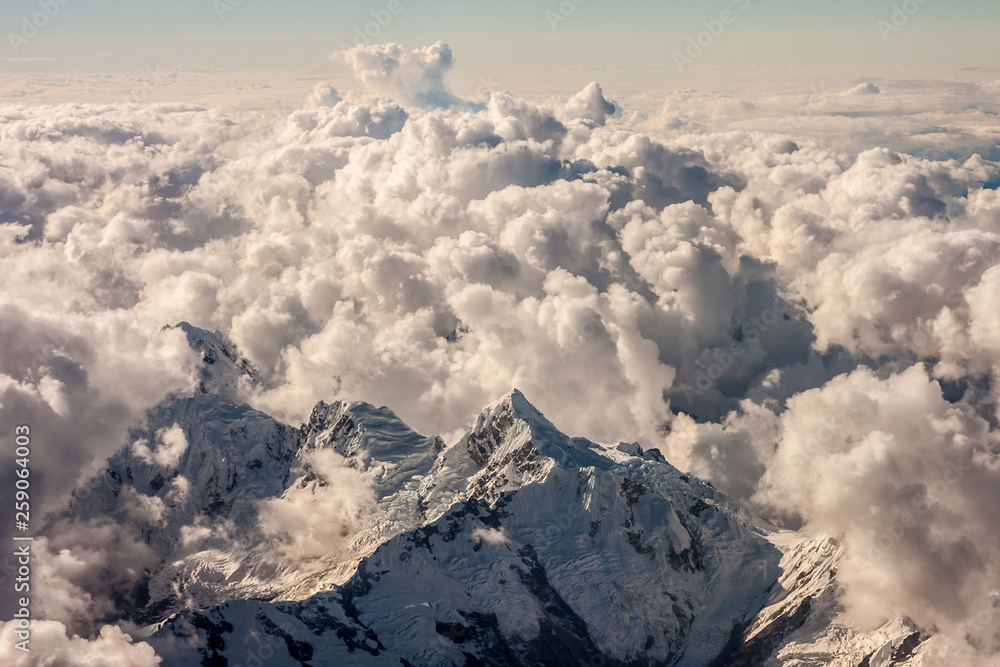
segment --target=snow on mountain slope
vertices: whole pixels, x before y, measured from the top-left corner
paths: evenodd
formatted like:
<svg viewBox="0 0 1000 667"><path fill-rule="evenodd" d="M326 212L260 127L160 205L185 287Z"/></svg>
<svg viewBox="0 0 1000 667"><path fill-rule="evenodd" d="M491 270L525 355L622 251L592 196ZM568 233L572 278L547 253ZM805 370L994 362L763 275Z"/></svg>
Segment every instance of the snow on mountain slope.
<svg viewBox="0 0 1000 667"><path fill-rule="evenodd" d="M147 578L148 598L131 603L146 608L139 618L159 618L163 612L179 608L211 605L231 597L258 596L270 597L280 592L271 585L276 572L267 559L258 558L254 546L261 542L257 522L257 501L283 493L297 451L298 432L245 405L230 405L209 394L197 394L191 397L168 401L150 412L146 427L132 432L131 444L112 457L105 471L77 493L68 510L55 521L95 521L112 518L121 530L134 532L162 558L158 566Z"/></svg>
<svg viewBox="0 0 1000 667"><path fill-rule="evenodd" d="M130 432L129 444L112 457L104 470L76 492L68 508L49 523L115 521L121 531L132 533L159 556L159 563L149 571L134 599L121 601L133 620L152 622L180 609L207 607L233 598L303 597L349 577L361 556L369 553L387 537L423 523L415 488L443 445L439 439L419 437L388 410L359 403L319 404L309 424L298 430L236 401L256 382L256 372L231 344L216 335L181 323L193 348L203 353L199 394L169 399L149 412L145 425ZM343 456L377 491L379 506L362 522L354 541L315 564L323 573L286 563L272 537L261 530L261 512L267 502L320 485L310 454L318 449L329 449Z"/></svg>
<svg viewBox="0 0 1000 667"><path fill-rule="evenodd" d="M358 473L360 480L374 492L375 508L359 517L354 527L355 533L349 543L318 558L309 567L309 573L289 573L282 599L299 599L343 582L352 575L361 557L369 554L389 537L426 523L426 506L420 491L421 482L428 473L444 444L439 437L425 437L413 431L389 409L368 404L340 402L333 404L320 402L300 432L299 459L304 462L300 476L290 486L285 498L297 493L310 494L314 497L306 502L323 503L323 489L315 482L309 455L323 451L331 451L342 457L344 464Z"/></svg>
<svg viewBox="0 0 1000 667"><path fill-rule="evenodd" d="M790 666L827 665L834 667L910 667L934 664L924 661L928 637L906 618L895 618L873 631L863 632L852 626L838 602L837 567L844 548L836 538L823 535L809 538L789 530L770 534L769 538L784 554L780 564L782 572L764 606L726 653L714 664L718 667Z"/></svg>
<svg viewBox="0 0 1000 667"><path fill-rule="evenodd" d="M355 575L342 585L299 602L231 602L204 612L179 614L163 623L151 639L170 664L188 664L196 656L207 664L246 663L264 640L281 646L267 664L401 664L429 665L466 664L586 664L599 658L606 664L705 665L724 649L734 630L754 615L777 576L780 554L752 522L721 494L683 475L654 455L610 454L596 444L560 434L517 390L484 411L464 439L439 453L427 474L425 457L402 454L397 447L376 438L353 437L343 409L318 408L311 432L330 434L313 442L335 441L355 461L401 460L421 476L416 502L428 518L427 524L392 537L361 562ZM386 470L383 490L398 489L399 479ZM340 620L316 624L315 617Z"/></svg>
<svg viewBox="0 0 1000 667"><path fill-rule="evenodd" d="M451 446L412 431L388 408L348 402L320 403L300 429L285 425L241 402L256 383L256 372L225 338L181 323L191 345L204 355L198 394L168 400L148 413L147 421L51 524L113 521L157 555L135 590L117 592L126 618L144 624L165 665L690 665L694 666L819 665L893 667L925 665L926 636L905 619L896 619L870 633L847 626L837 602L836 568L842 549L836 538L777 531L714 488L671 467L659 453L628 442L611 449L561 433L516 390L484 409L462 439ZM344 526L331 499L360 497ZM295 533L291 547L274 526ZM306 556L291 548L306 544Z"/></svg>
<svg viewBox="0 0 1000 667"><path fill-rule="evenodd" d="M186 322L182 322L176 326L184 332L191 348L203 354L203 362L199 370L199 390L203 393L213 394L223 400L234 403L242 403L244 399L259 381L257 371L248 360L240 356L234 344L219 332L211 333L193 326Z"/></svg>

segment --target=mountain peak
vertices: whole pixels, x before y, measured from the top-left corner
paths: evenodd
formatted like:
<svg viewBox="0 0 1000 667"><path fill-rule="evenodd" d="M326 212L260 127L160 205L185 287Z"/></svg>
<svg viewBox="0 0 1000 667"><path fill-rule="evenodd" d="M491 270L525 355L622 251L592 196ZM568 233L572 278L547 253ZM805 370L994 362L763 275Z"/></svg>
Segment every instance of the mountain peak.
<svg viewBox="0 0 1000 667"><path fill-rule="evenodd" d="M369 474L368 480L372 485L377 497L381 499L401 491L417 477L426 475L444 444L439 437L422 435L413 430L388 407L378 407L365 402L341 401L331 403L319 402L314 408L309 421L301 427L302 445L306 450L331 449L344 458L350 467Z"/></svg>
<svg viewBox="0 0 1000 667"><path fill-rule="evenodd" d="M218 395L221 399L241 404L259 381L258 372L251 362L240 355L235 345L220 331L212 332L196 327L183 320L174 327L184 332L191 348L202 355L202 362L199 372L199 392Z"/></svg>
<svg viewBox="0 0 1000 667"><path fill-rule="evenodd" d="M504 442L515 436L524 445L534 447L533 441L538 439L544 433L553 433L561 435L549 421L528 401L520 390L515 388L485 408L476 419L474 424L463 440L466 449L475 463L482 467Z"/></svg>
<svg viewBox="0 0 1000 667"><path fill-rule="evenodd" d="M611 465L610 459L598 453L600 446L581 438L570 438L555 426L516 389L511 391L484 409L476 419L472 427L455 447L455 455L465 457L472 469L466 471L469 495L491 504L501 494L544 479L553 468L575 469L590 466L605 469Z"/></svg>
<svg viewBox="0 0 1000 667"><path fill-rule="evenodd" d="M292 462L279 503L294 502L289 527L312 538L314 526L340 520L339 483L313 484L310 450L335 449L374 491L374 507L350 520L350 543L323 552L320 569L268 578L263 570L248 572L273 586L204 611L169 617L153 632L153 645L183 652L171 664L246 662L245 648L258 636L276 647L289 646L292 663L343 664L580 664L584 656L597 656L608 664L709 664L761 604L778 575L779 553L723 501L661 462L645 459L640 445L625 445L612 457L600 445L561 433L515 388L484 409L463 439L447 448L410 430L391 410L359 402L320 403L298 433L299 459ZM207 552L189 561L197 565L218 557ZM278 588L278 602L259 601ZM247 535L248 544L264 541L256 535ZM237 544L232 560L244 557Z"/></svg>
<svg viewBox="0 0 1000 667"><path fill-rule="evenodd" d="M529 422L542 420L547 424L551 425L541 412L531 403L527 399L519 389L513 388L506 394L485 408L482 414L497 415L507 413L515 417Z"/></svg>
<svg viewBox="0 0 1000 667"><path fill-rule="evenodd" d="M308 448L331 447L342 456L349 458L362 454L382 460L394 460L398 457L425 450L436 452L443 448L439 438L423 436L414 431L387 406L378 407L366 402L352 402L340 400L328 404L322 400L315 406L308 422L302 429L304 442Z"/></svg>

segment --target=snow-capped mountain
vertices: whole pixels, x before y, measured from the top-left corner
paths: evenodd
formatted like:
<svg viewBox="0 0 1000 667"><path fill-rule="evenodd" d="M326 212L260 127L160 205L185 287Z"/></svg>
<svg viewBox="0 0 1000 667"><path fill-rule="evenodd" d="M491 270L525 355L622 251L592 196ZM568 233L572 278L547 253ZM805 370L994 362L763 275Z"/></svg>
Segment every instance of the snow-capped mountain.
<svg viewBox="0 0 1000 667"><path fill-rule="evenodd" d="M56 521L110 517L142 539L159 556L136 590L123 592L128 619L148 626L146 639L169 665L756 665L769 664L918 665L924 635L902 618L866 635L844 625L837 606L836 566L841 548L836 539L777 531L710 486L671 467L657 451L626 443L610 448L562 434L516 389L485 409L461 440L447 447L441 438L418 435L388 409L363 403L318 403L307 423L294 429L240 402L257 381L255 371L222 336L181 324L191 345L204 356L199 393L162 403ZM357 504L336 505L358 485Z"/></svg>
<svg viewBox="0 0 1000 667"><path fill-rule="evenodd" d="M274 586L279 572L263 555L262 536L258 527L258 502L284 493L299 452L299 431L234 400L255 382L255 372L227 341L216 335L182 324L191 346L204 355L198 392L191 396L169 399L149 412L145 425L130 432L130 443L110 459L105 470L76 492L67 510L50 522L112 519L125 531L139 536L161 559L147 574L140 591L124 600L133 620L151 622L179 609L215 604L232 597L273 597L283 590Z"/></svg>
<svg viewBox="0 0 1000 667"><path fill-rule="evenodd" d="M301 664L322 655L323 664L365 664L374 659L385 664L464 664L473 658L499 664L582 664L601 657L608 664L706 664L725 647L733 630L759 608L778 572L779 553L745 514L707 486L680 473L654 455L604 453L596 444L563 436L515 390L485 411L462 441L441 451L419 480L411 508L423 508L424 524L391 537L360 562L357 572L343 585L294 603L229 602L206 611L176 615L163 624L152 641L168 657L176 637L197 637L200 654L209 662L223 657L243 664L253 656L262 636L290 637L295 649L283 663L276 656L269 664ZM341 431L342 411L321 406L318 414L330 414L335 424L307 426L306 433ZM375 440L373 450L358 449L353 457L382 462L378 455L399 453ZM389 520L401 527L411 517L405 511Z"/></svg>
<svg viewBox="0 0 1000 667"><path fill-rule="evenodd" d="M927 636L906 619L897 618L870 632L860 632L844 617L838 601L837 567L844 548L836 538L824 535L808 538L790 531L772 532L767 538L784 553L780 563L781 576L773 585L764 606L743 629L729 649L715 664L730 667L753 667L759 665L830 665L836 667L909 667L945 665L920 654Z"/></svg>

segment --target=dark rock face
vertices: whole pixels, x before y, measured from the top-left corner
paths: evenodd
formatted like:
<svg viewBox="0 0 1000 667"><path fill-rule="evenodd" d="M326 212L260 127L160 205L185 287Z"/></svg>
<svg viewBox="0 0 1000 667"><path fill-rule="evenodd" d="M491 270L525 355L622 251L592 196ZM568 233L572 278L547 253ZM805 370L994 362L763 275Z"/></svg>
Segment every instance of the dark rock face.
<svg viewBox="0 0 1000 667"><path fill-rule="evenodd" d="M232 633L234 629L233 625L224 619L220 610L215 610L206 614L201 612L187 613L184 616L190 626L200 632L203 638L203 645L199 650L201 657L201 665L211 667L220 666L224 667L229 663L224 654L226 647L225 635Z"/></svg>
<svg viewBox="0 0 1000 667"><path fill-rule="evenodd" d="M484 465L504 438L514 423L514 416L508 412L503 414L497 419L489 421L481 430L470 432L468 439L468 452L473 461L480 466Z"/></svg>
<svg viewBox="0 0 1000 667"><path fill-rule="evenodd" d="M914 632L903 639L901 643L894 649L888 666L893 667L904 664L912 657L914 652L929 637L920 632ZM867 655L857 667L870 667L871 660L875 653L874 652Z"/></svg>
<svg viewBox="0 0 1000 667"><path fill-rule="evenodd" d="M712 663L711 667L761 667L771 655L789 635L804 624L810 613L812 604L811 598L806 597L791 615L777 618L749 641L744 641L745 626L735 626L729 647Z"/></svg>
<svg viewBox="0 0 1000 667"><path fill-rule="evenodd" d="M280 628L263 613L258 613L255 618L260 623L261 627L271 635L280 637L284 642L290 657L301 662L311 660L313 656L313 648L311 644L305 641L296 639L287 631Z"/></svg>

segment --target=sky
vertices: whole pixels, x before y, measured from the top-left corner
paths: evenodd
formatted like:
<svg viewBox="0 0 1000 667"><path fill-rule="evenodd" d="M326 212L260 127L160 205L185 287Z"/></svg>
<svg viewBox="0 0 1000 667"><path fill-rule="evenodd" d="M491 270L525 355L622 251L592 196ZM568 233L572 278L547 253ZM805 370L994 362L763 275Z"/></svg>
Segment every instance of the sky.
<svg viewBox="0 0 1000 667"><path fill-rule="evenodd" d="M415 47L445 40L459 55L457 69L503 68L520 71L611 70L601 79L614 86L615 72L642 70L667 89L697 84L697 72L721 71L733 79L764 71L795 77L821 72L833 76L951 77L973 68L1000 68L1000 52L995 47L995 27L1000 24L1000 4L986 0L830 1L808 0L712 0L708 2L628 0L467 1L443 0L288 1L264 0L51 0L48 18L38 0L7 0L0 9L0 71L135 71L150 67L288 69L297 70L326 64L330 52L361 39ZM678 72L674 53L684 54L693 39L714 26L718 35L701 35L706 47L694 66ZM718 22L724 12L732 12L727 25ZM31 39L11 41L11 34Z"/></svg>

